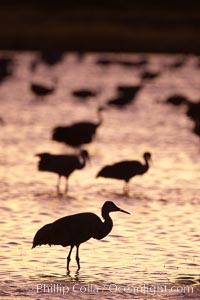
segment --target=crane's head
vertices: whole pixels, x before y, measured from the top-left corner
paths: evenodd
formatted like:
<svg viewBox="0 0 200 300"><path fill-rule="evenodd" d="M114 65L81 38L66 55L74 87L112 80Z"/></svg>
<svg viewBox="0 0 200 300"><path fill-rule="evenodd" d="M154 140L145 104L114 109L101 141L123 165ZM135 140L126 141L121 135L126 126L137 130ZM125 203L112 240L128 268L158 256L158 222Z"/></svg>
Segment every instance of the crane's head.
<svg viewBox="0 0 200 300"><path fill-rule="evenodd" d="M106 201L103 206L102 209L102 215L105 220L105 215L109 213L110 212L119 211L127 214L131 214L130 213L118 207L111 201Z"/></svg>
<svg viewBox="0 0 200 300"><path fill-rule="evenodd" d="M145 152L143 156L145 160L150 161L151 159L151 153L149 152Z"/></svg>
<svg viewBox="0 0 200 300"><path fill-rule="evenodd" d="M80 152L80 156L86 160L90 160L90 158L89 154L87 150L83 150Z"/></svg>

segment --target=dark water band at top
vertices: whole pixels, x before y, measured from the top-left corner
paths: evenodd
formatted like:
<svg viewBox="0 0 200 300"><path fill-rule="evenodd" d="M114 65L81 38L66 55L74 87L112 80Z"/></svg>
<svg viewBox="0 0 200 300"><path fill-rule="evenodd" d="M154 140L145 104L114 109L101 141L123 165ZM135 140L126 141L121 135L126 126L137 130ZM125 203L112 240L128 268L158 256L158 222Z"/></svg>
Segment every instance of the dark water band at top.
<svg viewBox="0 0 200 300"><path fill-rule="evenodd" d="M0 17L1 21L0 32L0 49L27 50L41 50L56 49L73 51L119 51L128 52L132 51L151 52L193 52L198 53L200 50L200 42L198 38L200 29L198 16L200 11L200 5L195 1L173 1L173 3L155 0L153 1L91 1L87 0L77 4L72 1L58 1L49 3L49 1L27 1L21 0L17 1L1 1L0 6Z"/></svg>

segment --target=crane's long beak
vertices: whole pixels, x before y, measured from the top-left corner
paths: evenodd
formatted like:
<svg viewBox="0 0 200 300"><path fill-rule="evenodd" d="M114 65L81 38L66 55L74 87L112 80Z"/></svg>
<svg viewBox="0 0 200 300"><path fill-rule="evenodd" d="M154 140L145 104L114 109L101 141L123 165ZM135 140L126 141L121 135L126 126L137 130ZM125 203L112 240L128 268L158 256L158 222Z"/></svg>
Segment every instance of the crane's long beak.
<svg viewBox="0 0 200 300"><path fill-rule="evenodd" d="M127 214L131 214L130 213L122 209L119 209L119 211Z"/></svg>

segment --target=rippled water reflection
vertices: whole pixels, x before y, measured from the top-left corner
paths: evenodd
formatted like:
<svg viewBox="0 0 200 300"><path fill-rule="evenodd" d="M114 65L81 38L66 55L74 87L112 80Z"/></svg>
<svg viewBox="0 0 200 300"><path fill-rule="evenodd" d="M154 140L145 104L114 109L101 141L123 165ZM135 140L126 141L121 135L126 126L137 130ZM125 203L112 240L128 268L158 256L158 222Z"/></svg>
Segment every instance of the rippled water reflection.
<svg viewBox="0 0 200 300"><path fill-rule="evenodd" d="M66 296L74 299L76 293L81 287L91 285L78 294L80 298L88 298L88 293L102 299L119 298L123 297L143 299L144 295L141 291L136 297L132 289L127 293L122 289L114 291L115 287L132 287L146 284L148 287L162 285L169 287L196 284L194 293L189 295L193 299L197 299L200 275L199 268L199 198L200 164L199 137L192 134L192 123L185 115L185 107L176 108L164 103L167 96L177 93L183 93L194 101L199 99L200 87L200 69L196 68L197 57L189 56L183 68L170 70L166 66L176 59L176 56L164 55L147 55L149 70L162 72L158 78L144 83L134 102L123 109L110 108L105 111L103 124L99 129L94 142L86 147L91 154L91 163L85 169L75 172L69 179L69 197L57 197L55 189L56 175L37 171L37 159L34 155L40 152L64 153L74 151L67 147L51 140L51 133L54 126L65 124L84 119L96 120L96 108L114 96L117 85L136 85L141 83L140 74L144 69L126 67L118 65L100 66L94 63L101 54L86 54L81 60L74 53L66 54L63 61L55 67L50 67L40 64L34 73L29 69L36 53L12 53L15 62L13 76L0 85L1 116L5 119L5 125L0 127L1 143L0 153L1 197L1 268L0 272L1 284L0 296L10 299L16 296L50 299L48 293L37 294L37 284L46 284L50 287L70 288ZM87 211L100 214L101 205L107 200L113 201L120 207L131 212L131 216L112 212L114 226L111 234L101 241L91 240L80 246L81 271L77 277L75 258L72 254L70 277L65 276L66 257L69 250L58 246L42 246L31 250L33 236L41 226L65 215ZM142 154L146 151L152 152L153 164L148 173L131 181L131 192L128 198L122 195L122 182L106 179L95 179L96 174L103 165L125 159L142 159ZM32 81L51 85L58 77L58 84L56 93L44 99L37 99L31 94L29 86ZM98 96L87 101L81 101L70 94L76 88L92 88L99 91ZM140 55L110 55L110 57L138 59ZM187 298L183 292L172 293L168 291L168 297ZM67 298L56 290L51 298ZM158 293L157 297L162 299L162 293ZM144 297L151 297L149 292ZM95 288L100 290L95 293Z"/></svg>

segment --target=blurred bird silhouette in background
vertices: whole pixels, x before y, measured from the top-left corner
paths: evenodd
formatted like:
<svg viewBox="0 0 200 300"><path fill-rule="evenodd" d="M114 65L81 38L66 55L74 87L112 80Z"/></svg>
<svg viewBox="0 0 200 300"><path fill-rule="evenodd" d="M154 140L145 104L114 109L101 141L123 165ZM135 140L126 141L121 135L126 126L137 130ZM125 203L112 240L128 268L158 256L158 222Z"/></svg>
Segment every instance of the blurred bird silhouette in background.
<svg viewBox="0 0 200 300"><path fill-rule="evenodd" d="M197 121L200 120L200 102L195 103L191 102L188 103L187 116L190 117L193 121Z"/></svg>
<svg viewBox="0 0 200 300"><path fill-rule="evenodd" d="M142 67L148 63L147 59L145 58L140 58L142 59L134 60L121 60L117 61L117 64L121 65L125 67L133 67L138 68Z"/></svg>
<svg viewBox="0 0 200 300"><path fill-rule="evenodd" d="M119 86L118 88L118 92L119 96L116 98L112 99L108 101L107 100L107 105L111 106L110 105L119 107L123 107L132 102L134 99L137 93L138 93L142 86L140 85L138 86Z"/></svg>
<svg viewBox="0 0 200 300"><path fill-rule="evenodd" d="M166 99L166 103L172 104L176 106L179 106L180 105L189 103L189 101L187 97L183 95L180 95L176 94L178 95L173 95L169 97Z"/></svg>
<svg viewBox="0 0 200 300"><path fill-rule="evenodd" d="M58 179L56 187L58 192L56 193L61 194L60 189L60 185L61 177L64 176L66 180L65 189L64 193L67 194L68 190L68 179L71 174L76 170L79 170L84 168L89 157L88 153L86 150L82 150L79 155L56 155L48 153L42 153L36 154L40 159L38 165L38 169L39 171L43 171L52 172L58 174Z"/></svg>
<svg viewBox="0 0 200 300"><path fill-rule="evenodd" d="M49 95L54 93L56 88L56 86L48 87L44 85L35 83L32 83L30 86L30 88L33 94L37 96L37 97L41 97L41 98Z"/></svg>
<svg viewBox="0 0 200 300"><path fill-rule="evenodd" d="M137 60L125 60L119 59L121 60L115 59L112 58L112 59L105 57L101 57L97 59L96 64L104 66L113 65L120 65L124 67L133 67L138 68L142 67L148 63L148 60L144 57L141 58Z"/></svg>
<svg viewBox="0 0 200 300"><path fill-rule="evenodd" d="M61 62L63 58L64 54L64 52L62 51L57 51L53 50L55 51L46 51L41 52L41 54L40 58L42 62L50 66L53 66Z"/></svg>
<svg viewBox="0 0 200 300"><path fill-rule="evenodd" d="M12 69L11 69L13 61L11 58L7 57L3 57L1 58L0 59L0 83L2 82L10 76L12 75Z"/></svg>
<svg viewBox="0 0 200 300"><path fill-rule="evenodd" d="M31 66L31 71L35 71L38 65L40 65L42 63L50 67L52 67L56 65L62 61L64 54L64 52L60 51L44 51L40 53L39 57L38 57L32 61Z"/></svg>
<svg viewBox="0 0 200 300"><path fill-rule="evenodd" d="M200 136L200 102L195 103L189 102L188 104L187 115L194 123L194 127L193 131L196 135Z"/></svg>
<svg viewBox="0 0 200 300"><path fill-rule="evenodd" d="M200 136L200 120L196 120L195 123L195 125L193 131L196 135Z"/></svg>
<svg viewBox="0 0 200 300"><path fill-rule="evenodd" d="M187 60L187 56L186 55L182 55L184 56L180 57L173 62L168 66L170 69L176 69L180 68L184 66Z"/></svg>
<svg viewBox="0 0 200 300"><path fill-rule="evenodd" d="M98 122L96 123L89 122L85 121L72 124L73 125L65 126L60 126L53 129L52 139L56 141L61 142L73 147L79 147L85 144L91 143L95 135L97 128L101 125L103 120L102 117L102 112L104 109L103 107L99 107L97 112L98 114Z"/></svg>
<svg viewBox="0 0 200 300"><path fill-rule="evenodd" d="M96 62L97 65L106 66L113 64L113 61L111 59L105 58L98 58Z"/></svg>
<svg viewBox="0 0 200 300"><path fill-rule="evenodd" d="M135 160L131 161L124 161L116 163L115 164L106 166L101 169L98 173L96 177L101 177L117 179L126 181L125 182L124 188L124 192L128 197L129 189L129 182L132 177L139 175L141 175L147 172L149 168L149 163L151 159L151 155L149 152L145 152L143 156L145 161L145 163L144 164L140 162Z"/></svg>
<svg viewBox="0 0 200 300"><path fill-rule="evenodd" d="M73 96L84 99L87 99L91 97L95 97L97 94L97 93L98 92L87 89L79 89L81 90L76 90L72 92Z"/></svg>
<svg viewBox="0 0 200 300"><path fill-rule="evenodd" d="M200 102L195 102L197 103L192 102L187 98L185 96L179 95L175 95L170 97L165 101L168 103L170 103L176 106L185 105L186 105L186 115L194 122L194 126L193 131L196 135L200 136Z"/></svg>
<svg viewBox="0 0 200 300"><path fill-rule="evenodd" d="M143 80L152 80L160 76L160 72L157 72L153 71L155 72L151 71L144 71L143 73L142 71L141 78Z"/></svg>
<svg viewBox="0 0 200 300"><path fill-rule="evenodd" d="M80 244L85 242L91 238L101 240L111 232L113 225L112 219L109 215L110 212L119 211L124 213L129 214L127 211L123 210L118 207L111 201L104 202L102 209L102 215L104 222L94 213L81 213L64 217L59 219L52 223L46 225L39 229L35 235L32 248L34 248L39 245L48 244L49 246L54 245L60 245L64 247L70 246L70 250L67 259L67 271L69 275L69 268L71 253L75 245L76 247L76 259L78 268L77 272L80 268L79 249Z"/></svg>

